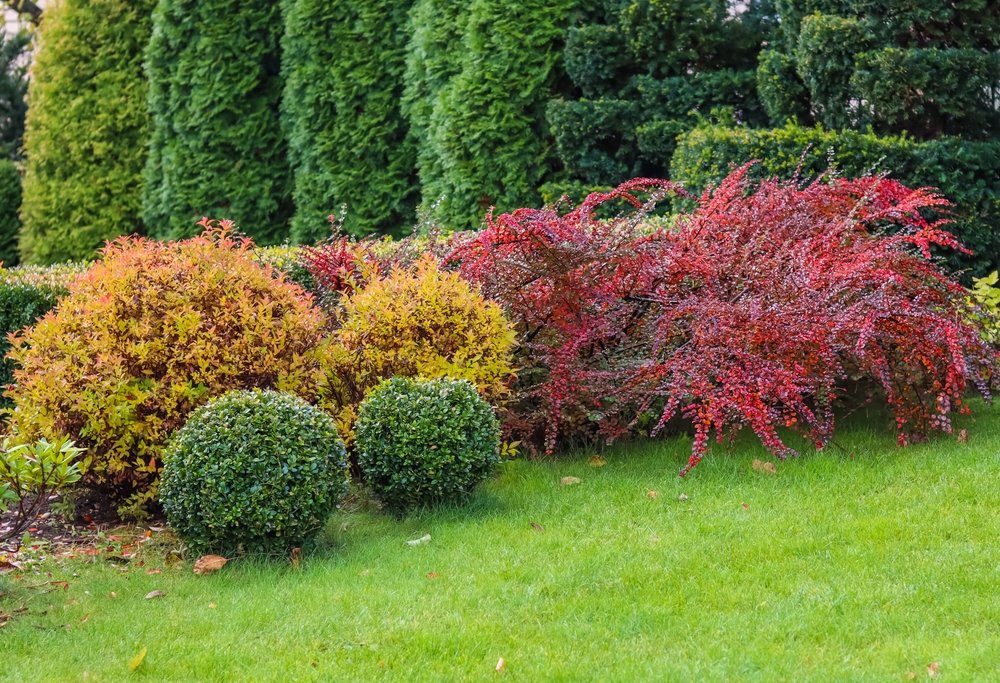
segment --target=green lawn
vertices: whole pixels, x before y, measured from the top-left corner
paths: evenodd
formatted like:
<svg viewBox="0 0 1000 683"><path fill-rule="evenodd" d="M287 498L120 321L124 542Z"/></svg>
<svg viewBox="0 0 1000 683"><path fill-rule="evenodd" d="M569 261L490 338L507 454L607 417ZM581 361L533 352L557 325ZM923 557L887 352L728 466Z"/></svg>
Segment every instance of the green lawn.
<svg viewBox="0 0 1000 683"><path fill-rule="evenodd" d="M685 481L676 476L690 444L683 439L609 448L603 468L588 465L591 450L545 462L509 462L470 506L427 513L399 521L372 511L338 515L329 525L326 548L305 558L298 572L286 562L233 562L218 574L198 578L187 566L147 576L148 565L123 574L106 561L43 566L71 588L43 594L25 587L48 579L43 575L5 582L1 607L9 612L24 602L30 611L0 630L0 670L9 681L328 681L332 680L799 681L907 680L910 671L927 680L927 664L940 663L940 681L1000 680L1000 456L1000 410L976 405L976 416L957 425L970 431L968 444L943 435L929 444L898 449L884 417L874 425L858 413L837 439L840 446L779 465L776 477L751 469L752 459L767 457L751 434L706 458ZM149 654L132 675L128 663L145 646ZM433 540L414 548L404 543L429 533ZM559 487L565 475L578 476L582 485ZM160 589L167 596L146 601L145 594ZM506 673L494 672L499 657L506 659Z"/></svg>

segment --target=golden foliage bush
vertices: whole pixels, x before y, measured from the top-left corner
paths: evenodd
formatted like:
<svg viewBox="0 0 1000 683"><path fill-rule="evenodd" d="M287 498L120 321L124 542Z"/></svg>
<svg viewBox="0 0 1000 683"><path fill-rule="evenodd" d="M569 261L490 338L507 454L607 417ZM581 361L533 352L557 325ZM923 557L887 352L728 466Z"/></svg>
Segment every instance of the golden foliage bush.
<svg viewBox="0 0 1000 683"><path fill-rule="evenodd" d="M516 334L498 305L483 298L476 289L457 274L441 271L436 259L428 255L418 260L412 269L395 267L386 277L372 280L365 288L342 299L339 314L339 326L327 351L323 405L334 414L346 442L350 443L357 407L368 392L382 380L395 376L431 379L446 377L471 381L487 400L495 401L507 394L507 382L512 376L511 354Z"/></svg>
<svg viewBox="0 0 1000 683"><path fill-rule="evenodd" d="M155 496L163 448L168 437L184 424L191 411L215 397L234 389L272 388L315 400L322 373L318 359L323 345L324 317L306 293L254 257L252 241L234 236L227 221L216 227L206 221L204 234L187 240L163 243L141 238L119 238L104 249L103 258L70 285L70 294L28 331L12 338L16 386L8 393L15 403L10 412L11 428L27 439L72 434L94 459L83 480L118 503L123 514L137 513Z"/></svg>

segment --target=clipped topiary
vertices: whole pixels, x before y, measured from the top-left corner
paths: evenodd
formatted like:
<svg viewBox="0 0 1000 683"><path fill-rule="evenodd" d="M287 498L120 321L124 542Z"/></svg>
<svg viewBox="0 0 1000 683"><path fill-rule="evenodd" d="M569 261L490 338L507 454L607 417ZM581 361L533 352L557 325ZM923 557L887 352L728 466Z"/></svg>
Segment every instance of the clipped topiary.
<svg viewBox="0 0 1000 683"><path fill-rule="evenodd" d="M467 381L444 378L429 380L396 377L377 386L361 405L356 426L356 445L358 465L375 495L386 508L400 513L424 505L464 498L479 484L486 479L499 460L500 433L498 421L491 408L479 395L475 387Z"/></svg>
<svg viewBox="0 0 1000 683"><path fill-rule="evenodd" d="M16 386L8 393L15 403L10 415L11 429L29 439L72 434L93 458L83 482L121 505L119 513L134 514L155 495L165 442L196 408L231 390L256 388L286 390L310 400L316 396L320 376L318 352L323 338L324 316L301 289L256 261L251 242L222 227L188 240L164 243L141 238L119 238L105 249L103 259L74 281L56 309L15 340L11 356L21 367L15 371Z"/></svg>
<svg viewBox="0 0 1000 683"><path fill-rule="evenodd" d="M320 529L348 490L346 452L330 416L293 395L269 391L233 391L198 409L172 439L166 452L161 487L161 501L171 526L197 552L237 553L241 551L284 550L301 545Z"/></svg>

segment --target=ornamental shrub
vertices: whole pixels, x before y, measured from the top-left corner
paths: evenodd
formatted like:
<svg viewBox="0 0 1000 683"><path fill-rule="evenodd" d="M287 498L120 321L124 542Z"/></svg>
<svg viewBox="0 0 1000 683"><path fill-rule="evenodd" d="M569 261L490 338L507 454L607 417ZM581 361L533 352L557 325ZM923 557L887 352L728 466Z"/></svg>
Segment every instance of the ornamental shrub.
<svg viewBox="0 0 1000 683"><path fill-rule="evenodd" d="M182 426L191 412L210 399L234 389L273 388L314 399L319 378L318 353L324 318L301 289L256 262L249 239L235 237L228 222L216 227L205 221L206 233L188 240L164 243L136 237L115 239L103 252L103 259L70 284L70 294L32 328L14 338L11 356L17 364L10 421L12 429L28 438L66 433L74 435L94 459L83 482L119 504L121 513L135 512L155 497L164 444L171 433Z"/></svg>
<svg viewBox="0 0 1000 683"><path fill-rule="evenodd" d="M372 233L398 234L413 224L418 191L416 180L416 144L400 110L409 24L408 11L413 0L290 0L286 12L282 59L285 87L282 108L294 178L295 213L291 225L293 242L314 243L331 235L327 217L345 202L349 208L343 228L356 237Z"/></svg>
<svg viewBox="0 0 1000 683"><path fill-rule="evenodd" d="M515 335L499 306L483 299L475 288L454 273L442 272L434 258L426 255L410 270L395 266L385 277L373 279L361 290L343 297L337 314L339 324L328 352L324 400L337 415L342 434L350 441L350 430L359 404L370 390L382 380L397 376L433 379L446 376L470 381L489 399L498 400L507 393L506 383L512 376L510 355Z"/></svg>
<svg viewBox="0 0 1000 683"><path fill-rule="evenodd" d="M287 159L287 147L280 127L279 110L284 85L281 75L282 2L271 0L198 0L159 0L153 15L153 31L146 52L152 132L143 198L143 217L153 237L178 239L198 233L196 222L205 215L229 219L245 227L259 244L278 244L285 240L293 207L291 199L292 178Z"/></svg>
<svg viewBox="0 0 1000 683"><path fill-rule="evenodd" d="M39 31L28 98L31 104L27 117L24 145L27 159L21 213L24 226L19 245L25 262L43 264L92 258L107 239L144 231L140 213L149 131L146 78L143 69L143 51L150 37L153 0L60 0L47 6Z"/></svg>
<svg viewBox="0 0 1000 683"><path fill-rule="evenodd" d="M447 378L427 380L396 377L375 388L361 405L356 429L358 464L366 482L384 507L398 513L435 503L466 498L478 484L486 479L499 461L500 434L498 422L491 408L471 383Z"/></svg>
<svg viewBox="0 0 1000 683"><path fill-rule="evenodd" d="M998 283L1000 276L996 270L984 278L975 278L971 293L970 303L973 307L971 318L982 326L984 339L994 344L1000 344L1000 287Z"/></svg>
<svg viewBox="0 0 1000 683"><path fill-rule="evenodd" d="M8 336L32 325L56 306L59 299L68 294L70 284L78 275L86 270L89 264L81 263L68 263L48 267L30 266L20 266L12 269L0 268L0 356L4 357L0 370L0 390L6 390L14 381L15 361L5 356L10 347ZM9 402L4 396L0 401Z"/></svg>
<svg viewBox="0 0 1000 683"><path fill-rule="evenodd" d="M686 474L706 452L711 430L718 436L749 426L780 459L794 454L775 431L779 425L798 431L822 449L834 433L834 404L844 396L846 379L870 381L893 409L901 445L925 437L933 430L951 431L951 411L969 411L963 399L971 384L989 398L998 381L1000 360L975 323L968 320L967 293L930 260L932 244L961 249L942 221L927 221L921 214L947 208L947 201L927 189L912 190L884 177L821 178L804 186L798 181L750 181L746 165L692 202L695 208L652 232L642 218L650 208L636 193L677 189L669 183L639 178L610 193L592 195L578 208L563 215L553 209L526 209L488 219L486 230L452 254L464 277L480 285L484 295L503 304L520 335L519 375L507 428L530 444L552 451L560 434L582 416L610 439L648 426L654 435L677 413L693 423L694 443ZM609 221L595 221L593 212L602 202L628 196L640 211Z"/></svg>
<svg viewBox="0 0 1000 683"><path fill-rule="evenodd" d="M171 439L165 453L160 498L170 525L196 553L213 552L231 556L242 551L284 551L302 545L321 529L348 491L346 452L331 417L294 395L256 389L230 392L197 409Z"/></svg>
<svg viewBox="0 0 1000 683"><path fill-rule="evenodd" d="M971 269L973 275L983 276L1000 267L1000 146L1000 139L980 142L947 137L936 140L919 141L909 137L878 136L868 132L849 131L835 132L803 127L790 123L781 128L766 130L750 130L743 127L701 126L681 137L671 165L671 179L698 193L712 183L718 183L729 174L732 166L760 160L750 171L756 176L789 178L796 174L803 180L815 179L832 167L845 176L862 176L880 168L888 169L890 175L909 186L934 186L953 203L954 223L948 227L973 254L952 251L943 253L952 269Z"/></svg>

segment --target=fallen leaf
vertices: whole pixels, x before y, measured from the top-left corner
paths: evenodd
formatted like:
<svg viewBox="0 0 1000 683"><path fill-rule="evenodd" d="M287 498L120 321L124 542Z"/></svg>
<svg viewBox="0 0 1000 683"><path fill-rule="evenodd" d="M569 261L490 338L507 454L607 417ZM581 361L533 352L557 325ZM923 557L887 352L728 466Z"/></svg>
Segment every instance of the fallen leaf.
<svg viewBox="0 0 1000 683"><path fill-rule="evenodd" d="M939 676L939 669L940 665L936 661L927 665L927 670L929 677L935 678Z"/></svg>
<svg viewBox="0 0 1000 683"><path fill-rule="evenodd" d="M359 571L359 576L366 576L370 574L370 569L365 569L360 572Z"/></svg>
<svg viewBox="0 0 1000 683"><path fill-rule="evenodd" d="M434 579L438 578L438 574L434 572L428 572L426 576L427 576L428 579Z"/></svg>
<svg viewBox="0 0 1000 683"><path fill-rule="evenodd" d="M574 476L565 476L560 481L560 486L574 485L582 483L582 480Z"/></svg>
<svg viewBox="0 0 1000 683"><path fill-rule="evenodd" d="M166 527L158 526L148 526L149 530L155 532L160 532L164 531Z"/></svg>
<svg viewBox="0 0 1000 683"><path fill-rule="evenodd" d="M299 566L301 552L301 548L293 548L291 552L291 561L293 568L297 570Z"/></svg>
<svg viewBox="0 0 1000 683"><path fill-rule="evenodd" d="M748 504L744 503L743 502L742 506L744 509L748 509L749 508Z"/></svg>
<svg viewBox="0 0 1000 683"><path fill-rule="evenodd" d="M650 540L655 543L655 542L659 542L659 537L655 535L652 535Z"/></svg>
<svg viewBox="0 0 1000 683"><path fill-rule="evenodd" d="M957 437L957 443L968 443L968 433L966 429L959 430Z"/></svg>
<svg viewBox="0 0 1000 683"><path fill-rule="evenodd" d="M650 499L655 499L659 496L658 491L652 491L652 490L647 492Z"/></svg>
<svg viewBox="0 0 1000 683"><path fill-rule="evenodd" d="M607 464L605 459L599 455L594 455L589 458L589 463L591 467L601 467Z"/></svg>
<svg viewBox="0 0 1000 683"><path fill-rule="evenodd" d="M497 664L494 670L498 673L502 673L505 672L505 663L504 658L500 657Z"/></svg>
<svg viewBox="0 0 1000 683"><path fill-rule="evenodd" d="M116 598L117 596L115 592L110 592L110 597L112 598Z"/></svg>
<svg viewBox="0 0 1000 683"><path fill-rule="evenodd" d="M164 591L160 590L155 590L148 593L145 597L145 599L149 599L163 597L166 595Z"/></svg>
<svg viewBox="0 0 1000 683"><path fill-rule="evenodd" d="M213 609L217 608L217 604L213 602L211 603L209 603L208 607Z"/></svg>
<svg viewBox="0 0 1000 683"><path fill-rule="evenodd" d="M530 525L536 530L541 533L544 532L544 527L540 524L536 522L531 522Z"/></svg>
<svg viewBox="0 0 1000 683"><path fill-rule="evenodd" d="M154 568L154 569L149 570L145 573L148 575L158 574L162 573L162 570L158 568Z"/></svg>
<svg viewBox="0 0 1000 683"><path fill-rule="evenodd" d="M206 575L220 570L228 561L228 559L218 555L204 555L195 562L193 569L193 573L197 575Z"/></svg>
<svg viewBox="0 0 1000 683"><path fill-rule="evenodd" d="M384 668L386 667L384 660L379 660L378 665L379 667Z"/></svg>
<svg viewBox="0 0 1000 683"><path fill-rule="evenodd" d="M916 678L919 674L916 672L907 672L905 675L908 680L912 680Z"/></svg>
<svg viewBox="0 0 1000 683"><path fill-rule="evenodd" d="M765 462L755 458L752 463L752 469L756 471L763 472L770 474L776 474L776 466L771 462Z"/></svg>
<svg viewBox="0 0 1000 683"><path fill-rule="evenodd" d="M129 665L129 671L135 671L140 666L147 652L147 648L144 647L132 660Z"/></svg>
<svg viewBox="0 0 1000 683"><path fill-rule="evenodd" d="M680 502L681 501L685 501L688 500L688 496L685 495L687 494L681 493L679 497Z"/></svg>
<svg viewBox="0 0 1000 683"><path fill-rule="evenodd" d="M78 623L80 625L81 625L87 622L89 618L89 615L85 615Z"/></svg>
<svg viewBox="0 0 1000 683"><path fill-rule="evenodd" d="M431 541L431 534L427 534L420 538L412 540L406 542L407 545L414 546L429 542Z"/></svg>

